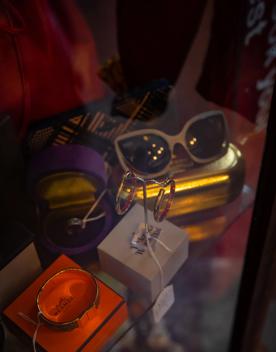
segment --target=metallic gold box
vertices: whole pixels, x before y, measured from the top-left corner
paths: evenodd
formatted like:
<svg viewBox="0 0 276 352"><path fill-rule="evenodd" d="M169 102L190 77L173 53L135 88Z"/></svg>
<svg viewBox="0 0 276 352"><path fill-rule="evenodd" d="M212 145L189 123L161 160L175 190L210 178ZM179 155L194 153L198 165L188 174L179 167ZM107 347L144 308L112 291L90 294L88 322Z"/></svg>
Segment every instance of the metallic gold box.
<svg viewBox="0 0 276 352"><path fill-rule="evenodd" d="M176 192L174 200L167 218L174 218L209 209L224 205L235 199L240 193L244 184L245 172L245 165L243 157L238 148L232 144L230 144L228 151L222 158L205 166L185 170L175 173L174 176L176 183ZM149 208L153 209L154 200L159 190L158 185L149 185L147 193L149 201ZM141 200L143 196L142 189L138 189L137 198Z"/></svg>

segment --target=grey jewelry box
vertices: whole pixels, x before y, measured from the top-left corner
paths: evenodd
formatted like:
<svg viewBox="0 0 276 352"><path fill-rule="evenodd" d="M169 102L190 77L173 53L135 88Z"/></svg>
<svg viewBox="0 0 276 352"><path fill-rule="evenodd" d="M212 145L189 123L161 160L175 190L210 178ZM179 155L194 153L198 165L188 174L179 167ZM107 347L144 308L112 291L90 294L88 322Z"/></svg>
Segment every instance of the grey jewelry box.
<svg viewBox="0 0 276 352"><path fill-rule="evenodd" d="M157 297L161 290L161 277L159 268L147 249L142 253L131 247L131 241L133 234L137 229L141 223L144 223L144 208L137 203L122 219L117 225L101 243L98 247L98 251L101 267L101 269L116 279L135 292L139 292L152 301ZM152 212L148 211L149 224L161 229L158 239L164 243L170 250L165 249L159 242L152 240L151 242L154 253L161 265L164 277L164 284L167 285L186 260L188 256L188 236L184 231L166 220L161 223L155 223Z"/></svg>

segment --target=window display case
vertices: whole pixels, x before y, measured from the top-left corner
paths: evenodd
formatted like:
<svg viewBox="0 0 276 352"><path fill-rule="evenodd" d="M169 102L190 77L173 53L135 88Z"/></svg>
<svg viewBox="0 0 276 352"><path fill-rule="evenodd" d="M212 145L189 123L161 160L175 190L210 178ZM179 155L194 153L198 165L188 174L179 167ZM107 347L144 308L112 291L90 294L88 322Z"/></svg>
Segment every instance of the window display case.
<svg viewBox="0 0 276 352"><path fill-rule="evenodd" d="M273 274L275 240L269 227L274 226L272 200L275 194L272 166L274 158L275 142L274 103L276 2L272 0L222 2L218 0L195 1L188 6L182 0L136 1L116 0L24 1L2 0L0 4L0 44L2 48L0 102L0 194L1 206L0 287L6 287L1 298L1 322L4 328L3 342L7 351L43 350L52 351L184 351L194 352L255 351L273 351L276 345L268 335L269 328L263 323L274 302L274 289L269 281ZM38 293L51 278L61 274L64 278L60 287L56 281L43 295L49 314L54 320L66 325L62 317L70 317L70 321L86 321L70 329L56 332L57 324L45 324L37 299ZM96 283L98 304L89 305L89 272ZM70 266L83 274L66 276ZM271 294L262 300L268 286ZM263 275L271 264L271 274ZM254 323L257 316L260 326Z"/></svg>

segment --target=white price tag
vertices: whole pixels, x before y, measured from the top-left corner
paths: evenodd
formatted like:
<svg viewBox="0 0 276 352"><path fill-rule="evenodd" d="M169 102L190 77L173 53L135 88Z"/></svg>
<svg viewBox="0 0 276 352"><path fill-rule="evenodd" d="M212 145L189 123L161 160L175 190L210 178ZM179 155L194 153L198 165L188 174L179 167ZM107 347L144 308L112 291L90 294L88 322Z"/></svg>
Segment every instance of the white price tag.
<svg viewBox="0 0 276 352"><path fill-rule="evenodd" d="M158 323L168 311L174 303L175 299L173 285L169 285L162 290L157 299L152 309L153 311L153 315L155 323Z"/></svg>

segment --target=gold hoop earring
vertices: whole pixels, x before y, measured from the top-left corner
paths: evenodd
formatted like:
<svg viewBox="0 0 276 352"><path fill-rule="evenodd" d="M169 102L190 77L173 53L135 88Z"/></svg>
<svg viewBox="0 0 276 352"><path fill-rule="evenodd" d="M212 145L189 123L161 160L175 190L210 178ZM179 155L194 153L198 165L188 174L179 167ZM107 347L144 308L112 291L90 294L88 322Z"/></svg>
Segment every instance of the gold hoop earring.
<svg viewBox="0 0 276 352"><path fill-rule="evenodd" d="M132 203L135 196L137 187L135 174L131 171L127 171L124 175L123 177L116 196L116 204L115 208L118 215L122 215L126 213L130 207ZM129 192L126 198L124 195L126 191L128 187L129 188ZM130 185L126 185L129 181L130 179L131 181ZM122 204L122 202L123 201L126 203Z"/></svg>
<svg viewBox="0 0 276 352"><path fill-rule="evenodd" d="M164 219L167 215L170 209L175 193L175 181L172 179L168 179L163 185L162 183L162 188L160 189L154 205L154 211L153 215L156 222L160 222L164 220ZM169 184L170 186L170 191L164 207L165 197L165 189ZM162 208L163 206L163 210L161 210Z"/></svg>

